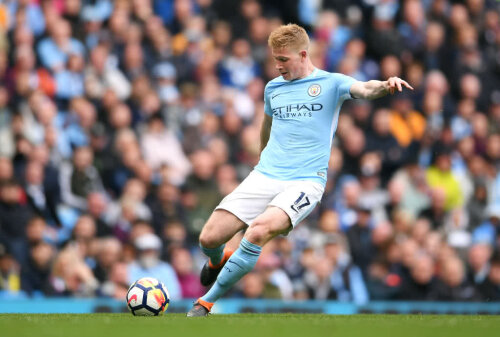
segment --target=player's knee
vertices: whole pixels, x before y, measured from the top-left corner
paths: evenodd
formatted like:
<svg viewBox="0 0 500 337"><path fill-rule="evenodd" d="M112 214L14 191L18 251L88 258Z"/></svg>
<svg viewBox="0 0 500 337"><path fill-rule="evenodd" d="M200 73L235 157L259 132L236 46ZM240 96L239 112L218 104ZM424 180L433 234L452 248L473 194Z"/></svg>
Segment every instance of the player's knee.
<svg viewBox="0 0 500 337"><path fill-rule="evenodd" d="M264 222L262 221L256 220L248 229L245 235L246 239L253 243L258 244L256 245L261 245L265 243L271 239L274 235L269 223Z"/></svg>
<svg viewBox="0 0 500 337"><path fill-rule="evenodd" d="M220 246L221 244L218 239L216 235L207 231L202 231L199 238L199 242L202 247L207 248L216 248Z"/></svg>

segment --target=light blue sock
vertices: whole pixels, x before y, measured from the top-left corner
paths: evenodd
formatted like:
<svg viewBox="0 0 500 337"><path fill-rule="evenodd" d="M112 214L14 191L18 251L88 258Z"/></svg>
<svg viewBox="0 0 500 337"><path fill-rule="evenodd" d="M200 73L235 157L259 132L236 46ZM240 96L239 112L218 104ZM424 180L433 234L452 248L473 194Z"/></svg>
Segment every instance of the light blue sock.
<svg viewBox="0 0 500 337"><path fill-rule="evenodd" d="M219 264L223 258L224 254L223 249L224 251L225 243L220 246L215 248L206 248L200 245L200 247L205 255L209 257L210 261L214 266Z"/></svg>
<svg viewBox="0 0 500 337"><path fill-rule="evenodd" d="M252 270L258 259L262 249L261 247L251 243L244 238L243 238L238 249L231 256L218 276L216 281L212 287L201 299L208 302L213 303L226 293L230 288L246 274Z"/></svg>

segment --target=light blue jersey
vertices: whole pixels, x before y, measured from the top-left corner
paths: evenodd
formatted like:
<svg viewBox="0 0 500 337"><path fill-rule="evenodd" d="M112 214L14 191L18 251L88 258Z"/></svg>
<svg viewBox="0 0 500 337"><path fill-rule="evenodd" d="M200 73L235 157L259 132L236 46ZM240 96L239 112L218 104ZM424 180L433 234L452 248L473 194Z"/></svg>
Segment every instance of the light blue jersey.
<svg viewBox="0 0 500 337"><path fill-rule="evenodd" d="M326 177L332 142L337 126L340 107L345 100L352 98L350 94L350 87L356 80L346 75L315 69L310 75L302 79L287 81L280 77L274 79L267 84L264 92L265 108L265 113L273 118L269 141L261 154L260 161L254 169L274 179L281 180L310 180L326 185Z"/></svg>

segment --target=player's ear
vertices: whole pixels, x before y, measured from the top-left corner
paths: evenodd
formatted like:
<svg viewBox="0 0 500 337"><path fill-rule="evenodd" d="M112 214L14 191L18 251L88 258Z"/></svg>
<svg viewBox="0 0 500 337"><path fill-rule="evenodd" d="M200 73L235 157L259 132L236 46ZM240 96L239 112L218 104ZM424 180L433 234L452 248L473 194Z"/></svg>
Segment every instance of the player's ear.
<svg viewBox="0 0 500 337"><path fill-rule="evenodd" d="M307 55L307 51L305 50L303 50L299 52L300 56L301 56L301 60L305 60Z"/></svg>

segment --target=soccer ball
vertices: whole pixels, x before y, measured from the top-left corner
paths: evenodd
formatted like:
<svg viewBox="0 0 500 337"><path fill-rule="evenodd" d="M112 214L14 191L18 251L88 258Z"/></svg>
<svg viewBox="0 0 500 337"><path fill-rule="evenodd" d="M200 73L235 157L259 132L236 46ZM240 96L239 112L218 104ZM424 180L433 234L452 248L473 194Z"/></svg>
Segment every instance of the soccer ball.
<svg viewBox="0 0 500 337"><path fill-rule="evenodd" d="M142 316L157 316L163 314L166 310L170 301L168 292L164 284L155 278L147 277L138 280L132 284L128 290L126 297L127 306L133 315Z"/></svg>

